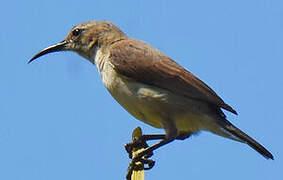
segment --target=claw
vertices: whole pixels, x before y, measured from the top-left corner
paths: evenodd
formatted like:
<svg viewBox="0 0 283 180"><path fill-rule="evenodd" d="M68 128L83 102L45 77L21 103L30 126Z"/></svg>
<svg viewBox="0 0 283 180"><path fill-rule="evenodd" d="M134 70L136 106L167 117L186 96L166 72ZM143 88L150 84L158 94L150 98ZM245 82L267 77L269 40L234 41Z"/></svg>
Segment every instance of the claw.
<svg viewBox="0 0 283 180"><path fill-rule="evenodd" d="M141 160L144 162L142 162L144 165L147 164L147 167L144 167L144 170L149 170L153 168L155 164L155 161L150 159L145 159L147 160Z"/></svg>
<svg viewBox="0 0 283 180"><path fill-rule="evenodd" d="M132 138L132 142L125 144L125 149L129 155L129 158L132 159L129 165L127 173L127 176L126 176L128 180L131 179L131 178L133 171L137 171L148 170L154 167L155 163L156 162L150 159L149 158L153 156L153 153L146 142L148 139L149 141L148 136L146 136L142 135L141 129L138 127L133 131Z"/></svg>

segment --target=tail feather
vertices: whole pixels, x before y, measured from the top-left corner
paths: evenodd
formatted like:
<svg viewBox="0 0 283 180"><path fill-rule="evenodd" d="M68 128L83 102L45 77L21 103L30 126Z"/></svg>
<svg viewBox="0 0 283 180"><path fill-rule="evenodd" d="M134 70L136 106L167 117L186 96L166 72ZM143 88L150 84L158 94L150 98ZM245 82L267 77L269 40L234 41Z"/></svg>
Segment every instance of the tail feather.
<svg viewBox="0 0 283 180"><path fill-rule="evenodd" d="M224 120L221 120L221 127L230 133L241 141L248 144L251 147L266 158L269 159L269 158L273 160L274 160L273 156L269 151L256 141L250 137L227 120L226 119L222 119Z"/></svg>

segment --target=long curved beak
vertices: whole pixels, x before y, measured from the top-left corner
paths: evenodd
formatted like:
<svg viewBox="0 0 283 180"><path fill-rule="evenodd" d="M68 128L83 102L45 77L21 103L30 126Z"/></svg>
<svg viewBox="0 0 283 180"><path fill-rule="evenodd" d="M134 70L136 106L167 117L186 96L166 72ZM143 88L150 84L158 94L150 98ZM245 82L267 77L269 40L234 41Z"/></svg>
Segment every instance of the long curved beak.
<svg viewBox="0 0 283 180"><path fill-rule="evenodd" d="M66 44L69 42L65 40L63 40L63 41L54 45L48 47L42 50L32 57L28 62L29 63L30 63L34 60L40 57L41 56L45 55L49 53L55 52L62 51L66 50Z"/></svg>

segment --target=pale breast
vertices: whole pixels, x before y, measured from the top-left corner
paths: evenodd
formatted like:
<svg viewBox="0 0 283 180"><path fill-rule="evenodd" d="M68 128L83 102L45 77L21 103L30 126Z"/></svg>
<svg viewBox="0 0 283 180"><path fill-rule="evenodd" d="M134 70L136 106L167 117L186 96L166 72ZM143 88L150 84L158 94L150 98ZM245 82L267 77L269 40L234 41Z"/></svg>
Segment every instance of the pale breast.
<svg viewBox="0 0 283 180"><path fill-rule="evenodd" d="M200 102L182 97L163 89L140 83L117 73L114 69L113 65L107 60L108 56L103 56L99 50L95 59L96 64L102 79L103 84L120 105L124 107L128 112L138 119L148 124L157 128L163 128L164 121L170 120L174 121L178 130L183 131L196 132L202 129L214 129L213 118L206 116L206 105Z"/></svg>
<svg viewBox="0 0 283 180"><path fill-rule="evenodd" d="M98 70L102 79L103 84L119 104L125 108L128 112L138 119L153 126L158 128L162 128L162 126L160 114L153 110L154 104L149 103L145 101L152 96L153 98L160 99L164 98L164 95L156 93L152 91L145 89L143 84L134 81L124 76L117 73L114 69L112 64L107 60L107 56L103 56L100 51L98 51L95 60Z"/></svg>

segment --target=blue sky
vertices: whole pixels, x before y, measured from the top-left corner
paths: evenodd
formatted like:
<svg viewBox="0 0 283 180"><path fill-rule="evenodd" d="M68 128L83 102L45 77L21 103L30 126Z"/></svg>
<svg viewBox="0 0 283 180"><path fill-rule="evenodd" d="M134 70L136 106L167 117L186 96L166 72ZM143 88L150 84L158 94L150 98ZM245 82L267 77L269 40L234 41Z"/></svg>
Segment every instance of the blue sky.
<svg viewBox="0 0 283 180"><path fill-rule="evenodd" d="M107 92L102 83L95 67L75 53L67 52L50 54L29 65L26 62L39 50L62 40L75 24L90 20L108 20L113 22L130 36L148 42L191 71L215 90L224 100L238 111L238 116L225 112L229 120L261 143L274 154L275 161L266 160L247 145L236 142L205 132L184 141L176 141L156 151L153 158L156 162L156 166L146 174L146 179L255 179L259 180L274 179L283 179L282 111L283 89L282 69L283 50L283 2L279 0L248 0L228 1L224 0L180 1L146 0L109 1L105 0L79 1L32 1L6 1L1 3L0 12L1 19L0 90L0 179L11 180L27 179L31 180L124 179L129 160L123 145L130 140L132 130L140 125L145 133L161 133L161 130L150 127L135 119L119 106Z"/></svg>

